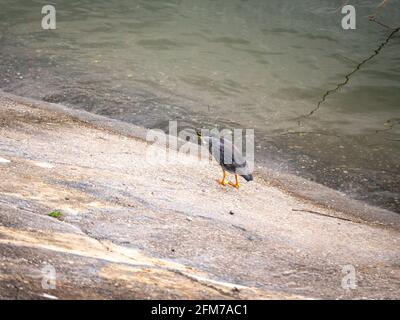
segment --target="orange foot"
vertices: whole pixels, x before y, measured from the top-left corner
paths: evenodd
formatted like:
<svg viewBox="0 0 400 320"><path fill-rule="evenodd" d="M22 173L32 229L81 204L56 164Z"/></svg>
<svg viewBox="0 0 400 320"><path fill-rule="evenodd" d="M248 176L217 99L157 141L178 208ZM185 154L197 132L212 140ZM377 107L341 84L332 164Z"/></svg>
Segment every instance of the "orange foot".
<svg viewBox="0 0 400 320"><path fill-rule="evenodd" d="M240 185L241 184L237 183L229 182L229 185L236 188L237 189L239 189Z"/></svg>
<svg viewBox="0 0 400 320"><path fill-rule="evenodd" d="M225 186L228 184L225 180L216 180L220 185Z"/></svg>

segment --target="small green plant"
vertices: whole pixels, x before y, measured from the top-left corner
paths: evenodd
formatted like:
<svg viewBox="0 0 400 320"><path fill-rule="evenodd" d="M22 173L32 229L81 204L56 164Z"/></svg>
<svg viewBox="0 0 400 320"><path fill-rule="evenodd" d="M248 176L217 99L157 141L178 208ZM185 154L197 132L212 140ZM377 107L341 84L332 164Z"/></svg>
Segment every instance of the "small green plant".
<svg viewBox="0 0 400 320"><path fill-rule="evenodd" d="M58 219L61 219L62 215L63 214L59 211L57 210L55 210L53 211L49 213L48 212L48 216Z"/></svg>

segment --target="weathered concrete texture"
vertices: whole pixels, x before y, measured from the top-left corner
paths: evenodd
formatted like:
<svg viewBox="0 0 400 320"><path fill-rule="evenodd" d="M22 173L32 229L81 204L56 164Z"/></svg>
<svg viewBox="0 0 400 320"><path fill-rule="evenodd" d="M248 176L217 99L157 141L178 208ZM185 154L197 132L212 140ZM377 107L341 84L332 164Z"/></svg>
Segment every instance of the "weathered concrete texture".
<svg viewBox="0 0 400 320"><path fill-rule="evenodd" d="M169 164L151 163L146 156L150 149L159 153L163 151L160 146L152 145L126 134L127 126L121 124L125 131L99 126L88 115L77 118L59 108L18 102L8 96L0 96L0 160L0 206L0 298L201 298L261 298L400 298L400 238L398 229L392 226L365 222L342 212L325 209L289 195L257 177L253 183L244 183L239 191L233 188L220 186L213 180L220 176L220 168L187 155L172 154ZM342 268L347 265L355 266L357 285L355 290L342 289ZM41 269L46 265L54 266L57 273L56 289L43 289ZM62 212L60 220L47 216L49 212L56 209Z"/></svg>

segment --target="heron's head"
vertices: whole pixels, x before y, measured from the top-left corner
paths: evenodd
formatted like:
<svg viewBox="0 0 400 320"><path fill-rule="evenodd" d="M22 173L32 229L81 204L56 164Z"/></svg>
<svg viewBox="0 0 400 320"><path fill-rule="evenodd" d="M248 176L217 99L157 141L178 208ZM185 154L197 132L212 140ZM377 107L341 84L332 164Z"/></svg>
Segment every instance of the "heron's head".
<svg viewBox="0 0 400 320"><path fill-rule="evenodd" d="M198 143L200 144L204 144L206 143L204 137L203 132L202 134L201 129L196 128L195 131L198 138Z"/></svg>
<svg viewBox="0 0 400 320"><path fill-rule="evenodd" d="M202 134L201 129L195 129L197 135L200 139L202 136Z"/></svg>

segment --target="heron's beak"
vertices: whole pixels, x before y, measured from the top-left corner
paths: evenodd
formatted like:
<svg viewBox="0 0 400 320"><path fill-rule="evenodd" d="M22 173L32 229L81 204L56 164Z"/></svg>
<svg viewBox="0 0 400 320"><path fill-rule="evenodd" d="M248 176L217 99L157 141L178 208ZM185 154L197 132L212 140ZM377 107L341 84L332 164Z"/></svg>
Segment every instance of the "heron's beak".
<svg viewBox="0 0 400 320"><path fill-rule="evenodd" d="M203 144L204 142L202 138L203 138L202 134L200 129L196 129L196 134L198 138L198 142L199 144Z"/></svg>

